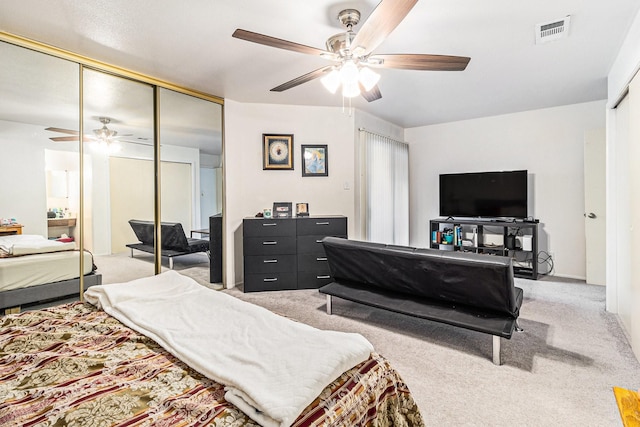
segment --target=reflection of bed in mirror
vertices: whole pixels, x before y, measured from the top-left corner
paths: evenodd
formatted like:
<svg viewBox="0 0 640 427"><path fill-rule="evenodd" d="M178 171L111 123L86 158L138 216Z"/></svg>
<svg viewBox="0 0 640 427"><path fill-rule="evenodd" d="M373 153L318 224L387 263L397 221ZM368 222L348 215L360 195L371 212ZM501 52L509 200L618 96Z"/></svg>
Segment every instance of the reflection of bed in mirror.
<svg viewBox="0 0 640 427"><path fill-rule="evenodd" d="M23 306L47 300L56 299L79 294L79 281L80 251L75 250L75 243L65 243L48 240L42 236L30 235L15 235L11 236L0 236L0 309L5 309ZM84 251L84 288L101 283L101 275L95 273L95 267L91 253Z"/></svg>

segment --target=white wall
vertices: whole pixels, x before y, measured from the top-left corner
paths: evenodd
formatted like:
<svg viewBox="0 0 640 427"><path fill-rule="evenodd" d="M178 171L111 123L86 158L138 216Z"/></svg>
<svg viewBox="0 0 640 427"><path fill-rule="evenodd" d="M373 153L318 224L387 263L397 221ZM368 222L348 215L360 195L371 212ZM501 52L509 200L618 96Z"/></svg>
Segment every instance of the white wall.
<svg viewBox="0 0 640 427"><path fill-rule="evenodd" d="M230 288L243 280L242 247L242 218L254 215L278 201L308 202L311 215L344 215L348 217L349 236L354 232L354 117L344 113L340 107L315 107L257 104L245 104L225 99L225 208L225 284ZM294 135L294 170L263 170L262 159L262 133L281 133ZM328 177L301 177L301 144L328 144Z"/></svg>
<svg viewBox="0 0 640 427"><path fill-rule="evenodd" d="M45 153L45 148L55 148L47 138L42 135L44 131L42 127L14 122L0 121L0 166L2 173L2 183L0 187L0 218L14 218L25 227L21 231L25 234L35 234L47 236L47 219L46 215L47 207Z"/></svg>
<svg viewBox="0 0 640 427"><path fill-rule="evenodd" d="M429 126L406 129L405 137L410 146L410 179L411 245L427 247L429 243L428 220L438 217L438 176L443 173L528 169L529 173L530 197L529 215L539 219L542 248L554 253L555 275L582 279L586 277L585 264L583 161L584 131L605 127L605 100L579 104Z"/></svg>

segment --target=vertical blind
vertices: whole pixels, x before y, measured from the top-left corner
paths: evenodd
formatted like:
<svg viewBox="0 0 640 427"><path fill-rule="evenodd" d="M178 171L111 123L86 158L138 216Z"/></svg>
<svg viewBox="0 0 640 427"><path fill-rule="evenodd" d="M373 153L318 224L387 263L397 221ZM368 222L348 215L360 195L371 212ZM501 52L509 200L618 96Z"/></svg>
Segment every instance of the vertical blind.
<svg viewBox="0 0 640 427"><path fill-rule="evenodd" d="M365 239L369 241L388 244L409 245L409 183L408 144L360 129L360 140L363 158L363 190L364 208L362 212L365 231Z"/></svg>

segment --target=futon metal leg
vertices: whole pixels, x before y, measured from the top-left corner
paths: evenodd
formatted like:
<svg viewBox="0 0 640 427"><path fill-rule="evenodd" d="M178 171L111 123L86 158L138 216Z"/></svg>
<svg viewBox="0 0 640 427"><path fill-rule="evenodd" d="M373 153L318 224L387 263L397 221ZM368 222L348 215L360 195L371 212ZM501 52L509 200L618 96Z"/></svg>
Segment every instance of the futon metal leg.
<svg viewBox="0 0 640 427"><path fill-rule="evenodd" d="M173 258L171 257L169 257L169 267L172 271L173 267Z"/></svg>
<svg viewBox="0 0 640 427"><path fill-rule="evenodd" d="M524 330L524 329L520 327L517 321L515 323L515 330L518 332L523 332Z"/></svg>
<svg viewBox="0 0 640 427"><path fill-rule="evenodd" d="M131 258L133 258L133 248L129 248L131 249Z"/></svg>
<svg viewBox="0 0 640 427"><path fill-rule="evenodd" d="M496 365L501 365L501 358L500 354L501 348L501 338L498 336L492 335L493 341L493 363Z"/></svg>
<svg viewBox="0 0 640 427"><path fill-rule="evenodd" d="M331 315L332 313L332 296L330 295L326 295L326 310L328 315Z"/></svg>

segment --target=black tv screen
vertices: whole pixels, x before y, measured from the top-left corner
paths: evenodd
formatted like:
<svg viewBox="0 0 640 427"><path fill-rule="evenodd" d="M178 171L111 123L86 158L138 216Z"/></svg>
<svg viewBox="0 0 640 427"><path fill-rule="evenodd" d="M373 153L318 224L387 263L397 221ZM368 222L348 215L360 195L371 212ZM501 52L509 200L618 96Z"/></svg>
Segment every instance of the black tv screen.
<svg viewBox="0 0 640 427"><path fill-rule="evenodd" d="M528 204L527 170L513 171L447 174L440 174L440 215L446 217L494 217L527 218Z"/></svg>

